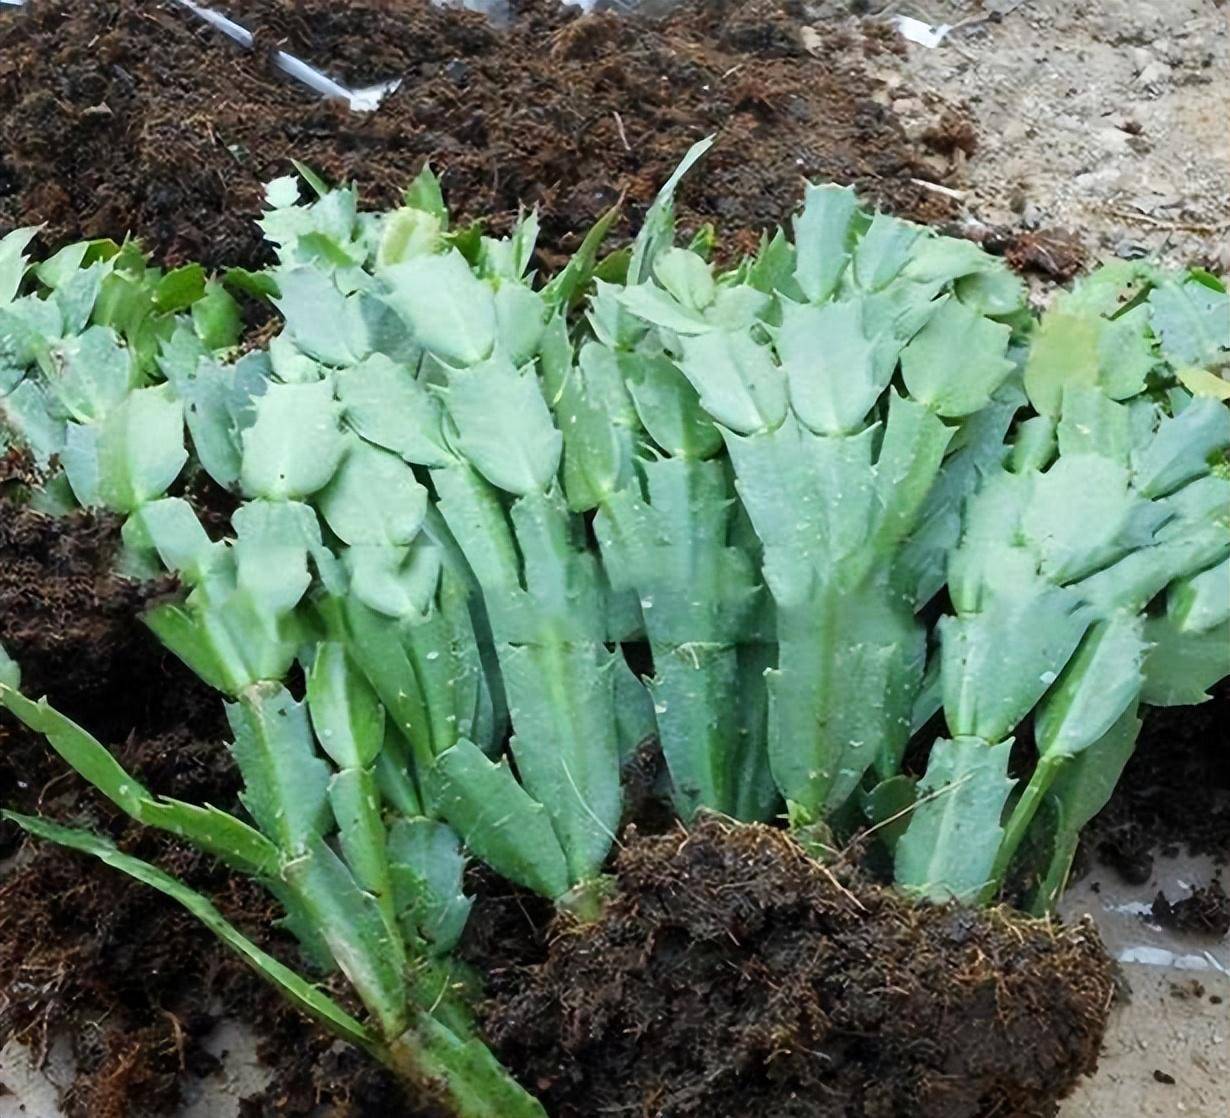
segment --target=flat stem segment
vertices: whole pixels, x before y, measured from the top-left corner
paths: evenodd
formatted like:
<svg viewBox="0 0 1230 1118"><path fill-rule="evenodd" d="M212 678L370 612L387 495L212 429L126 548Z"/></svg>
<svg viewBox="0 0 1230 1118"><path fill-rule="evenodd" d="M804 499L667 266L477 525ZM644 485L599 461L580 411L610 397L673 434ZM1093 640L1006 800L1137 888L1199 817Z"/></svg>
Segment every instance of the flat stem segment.
<svg viewBox="0 0 1230 1118"><path fill-rule="evenodd" d="M464 1039L424 1012L414 1024L379 1053L381 1059L401 1080L412 1087L412 1097L430 1100L453 1118L547 1118L541 1104L519 1085L482 1042L474 1038Z"/></svg>
<svg viewBox="0 0 1230 1118"><path fill-rule="evenodd" d="M1004 832L992 870L991 877L984 889L980 899L983 904L991 902L1002 887L1009 867L1028 831L1037 812L1068 758L1066 754L1042 756L1038 763L1028 785L1012 812Z"/></svg>

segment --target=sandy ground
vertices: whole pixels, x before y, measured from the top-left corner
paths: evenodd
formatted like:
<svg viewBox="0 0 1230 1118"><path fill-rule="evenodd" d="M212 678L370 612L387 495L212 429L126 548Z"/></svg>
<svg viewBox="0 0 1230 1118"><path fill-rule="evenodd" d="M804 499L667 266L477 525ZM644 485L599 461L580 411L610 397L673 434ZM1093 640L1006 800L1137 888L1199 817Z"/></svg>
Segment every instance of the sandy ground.
<svg viewBox="0 0 1230 1118"><path fill-rule="evenodd" d="M1230 273L1230 5L1218 0L903 0L884 9L953 28L935 49L911 44L905 57L883 56L879 66L894 108L922 131L947 109L966 113L976 125L978 148L963 168L967 220L1021 229L1058 228L1072 231L1094 257L1159 255L1173 263L1198 261ZM837 10L872 6L846 0L826 0L816 10L831 20Z"/></svg>
<svg viewBox="0 0 1230 1118"><path fill-rule="evenodd" d="M1095 870L1071 889L1063 902L1063 915L1071 920L1087 913L1095 919L1107 948L1122 965L1123 995L1113 1011L1099 1070L1061 1108L1061 1118L1223 1118L1230 1113L1230 940L1215 941L1202 937L1177 937L1156 926L1148 916L1149 905L1160 889L1174 900L1185 896L1188 884L1207 882L1218 870L1206 860L1158 857L1152 879L1140 887L1126 887L1105 870Z"/></svg>

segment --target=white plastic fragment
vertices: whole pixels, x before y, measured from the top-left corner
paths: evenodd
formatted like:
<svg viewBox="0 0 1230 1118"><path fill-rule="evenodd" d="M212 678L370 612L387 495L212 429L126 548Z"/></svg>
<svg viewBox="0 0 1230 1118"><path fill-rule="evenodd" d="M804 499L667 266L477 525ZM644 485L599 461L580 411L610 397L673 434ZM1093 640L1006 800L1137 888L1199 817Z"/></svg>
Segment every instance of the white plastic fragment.
<svg viewBox="0 0 1230 1118"><path fill-rule="evenodd" d="M367 112L375 110L385 96L397 89L401 83L400 78L357 90L349 89L302 60L284 51L278 50L273 55L274 64L290 77L307 86L324 97L346 101L352 111ZM224 15L190 0L177 0L181 4L244 47L250 49L254 41L254 34Z"/></svg>
<svg viewBox="0 0 1230 1118"><path fill-rule="evenodd" d="M178 0L181 4L195 13L198 17L214 26L246 48L251 48L255 39L252 33L222 14L199 5L192 0Z"/></svg>
<svg viewBox="0 0 1230 1118"><path fill-rule="evenodd" d="M907 40L929 48L937 48L954 28L949 24L932 25L912 17L901 15L892 16L890 21Z"/></svg>
<svg viewBox="0 0 1230 1118"><path fill-rule="evenodd" d="M402 84L402 78L396 78L374 85L351 91L349 97L351 110L364 112L373 111L378 107L385 97L399 89Z"/></svg>
<svg viewBox="0 0 1230 1118"><path fill-rule="evenodd" d="M1121 951L1116 960L1122 963L1132 963L1172 968L1179 970L1216 971L1224 974L1228 972L1212 954L1206 951L1199 954L1185 953L1181 954L1161 948L1149 946L1138 946Z"/></svg>

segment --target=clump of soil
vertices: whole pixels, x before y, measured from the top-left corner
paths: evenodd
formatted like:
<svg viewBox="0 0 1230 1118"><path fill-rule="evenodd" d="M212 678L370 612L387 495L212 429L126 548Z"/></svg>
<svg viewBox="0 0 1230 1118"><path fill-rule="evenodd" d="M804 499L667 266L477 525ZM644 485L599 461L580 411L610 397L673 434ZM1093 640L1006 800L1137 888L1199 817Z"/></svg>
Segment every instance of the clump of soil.
<svg viewBox="0 0 1230 1118"><path fill-rule="evenodd" d="M552 943L548 961L527 974L523 989L492 1004L486 1026L504 1056L560 1118L620 1113L682 1118L698 1115L871 1118L1040 1118L1057 1114L1057 1103L1081 1076L1094 1071L1112 992L1111 963L1089 924L1065 929L996 912L911 904L892 891L844 879L811 860L784 833L763 826L731 827L710 818L689 831L630 841L618 860L619 890L600 923L564 930Z"/></svg>
<svg viewBox="0 0 1230 1118"><path fill-rule="evenodd" d="M1230 933L1230 897L1217 879L1207 885L1192 889L1187 897L1171 902L1164 893L1159 891L1151 907L1151 913L1154 920L1163 926L1178 931L1221 939Z"/></svg>
<svg viewBox="0 0 1230 1118"><path fill-rule="evenodd" d="M649 201L691 143L713 132L719 139L704 168L682 188L679 211L685 228L714 220L734 247L752 247L761 230L791 213L806 178L854 183L887 209L925 221L951 215L951 201L911 181L937 176L891 113L873 99L879 85L863 64L873 42L854 32L833 32L819 58L804 50L789 0L690 5L659 21L606 14L582 15L551 0L518 0L508 30L497 30L477 14L436 8L423 0L383 3L378 0L237 0L222 7L257 32L258 51L246 52L169 0L46 0L0 13L0 226L45 223L48 247L81 236L137 234L166 263L260 266L266 254L253 221L261 207L263 181L291 170L290 158L303 160L334 180L355 180L369 204L391 205L426 160L439 170L455 213L488 216L495 231L508 228L521 204L539 206L543 226L541 264L549 269L606 208L626 197L619 237L636 229ZM401 75L404 85L374 113L358 114L310 94L273 71L267 52L281 46L353 83Z"/></svg>

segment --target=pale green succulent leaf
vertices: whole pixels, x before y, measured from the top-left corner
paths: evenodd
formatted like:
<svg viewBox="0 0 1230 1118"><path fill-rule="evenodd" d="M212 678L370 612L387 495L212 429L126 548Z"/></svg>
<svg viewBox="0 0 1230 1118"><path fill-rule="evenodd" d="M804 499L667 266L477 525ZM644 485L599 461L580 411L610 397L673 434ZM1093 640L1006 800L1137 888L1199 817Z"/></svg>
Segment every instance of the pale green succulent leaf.
<svg viewBox="0 0 1230 1118"><path fill-rule="evenodd" d="M470 741L462 739L439 756L428 777L434 809L456 829L469 850L507 879L552 899L562 896L571 886L567 862L543 805L535 801L517 782L506 763L493 763Z"/></svg>
<svg viewBox="0 0 1230 1118"><path fill-rule="evenodd" d="M1015 783L1007 774L1012 738L993 744L976 737L960 737L935 741L924 779L917 785L917 799L907 827L897 843L895 854L895 878L898 884L938 902L953 899L969 902L977 897L990 877L1002 832L1001 819L1009 795Z"/></svg>
<svg viewBox="0 0 1230 1118"><path fill-rule="evenodd" d="M255 402L255 421L242 435L241 481L246 495L274 500L301 499L323 488L332 477L345 451L346 442L339 424L340 406L334 401L330 382L323 380L304 384L272 384Z"/></svg>
<svg viewBox="0 0 1230 1118"><path fill-rule="evenodd" d="M389 831L388 854L394 886L397 910L408 934L411 928L430 942L437 953L448 952L456 945L465 926L473 900L464 894L462 882L465 866L461 840L452 828L435 820L419 817L397 820Z"/></svg>
<svg viewBox="0 0 1230 1118"><path fill-rule="evenodd" d="M1108 803L1134 750L1141 725L1134 706L1128 708L1102 737L1063 765L1051 789L1050 799L1058 808L1060 824L1054 838L1051 856L1035 895L1034 912L1039 915L1052 910L1066 885L1069 872L1076 853L1080 832Z"/></svg>
<svg viewBox="0 0 1230 1118"><path fill-rule="evenodd" d="M214 350L228 349L237 344L243 329L243 319L237 302L219 281L211 280L206 283L204 295L191 303L190 312L194 328L208 349Z"/></svg>
<svg viewBox="0 0 1230 1118"><path fill-rule="evenodd" d="M645 684L636 675L623 657L619 655L614 663L614 707L621 763L625 764L633 758L639 748L656 737L658 732L653 700Z"/></svg>
<svg viewBox="0 0 1230 1118"><path fill-rule="evenodd" d="M337 840L346 865L358 886L373 897L380 907L382 918L389 927L391 950L399 953L404 946L394 916L392 886L386 849L387 835L381 812L382 801L374 768L346 768L333 775L328 786L329 805L338 830Z"/></svg>
<svg viewBox="0 0 1230 1118"><path fill-rule="evenodd" d="M1230 621L1224 621L1206 630L1195 632L1182 630L1168 614L1146 620L1145 636L1152 646L1145 660L1143 702L1157 706L1193 705L1210 699L1209 689L1230 675Z"/></svg>
<svg viewBox="0 0 1230 1118"><path fill-rule="evenodd" d="M1027 289L1022 278L1002 266L992 267L959 277L955 284L955 293L962 302L981 314L993 317L1008 316L1019 312L1027 306ZM943 241L948 238L936 238Z"/></svg>
<svg viewBox="0 0 1230 1118"><path fill-rule="evenodd" d="M273 301L285 319L288 333L298 347L313 358L331 366L349 366L363 359L370 351L370 343L353 303L338 287L330 275L313 267L278 268L275 273L279 294Z"/></svg>
<svg viewBox="0 0 1230 1118"><path fill-rule="evenodd" d="M284 865L282 878L293 888L339 966L381 1026L384 1036L395 1035L406 1023L407 1009L403 946L383 919L374 897L360 888L347 867L318 835L312 835L299 855Z"/></svg>
<svg viewBox="0 0 1230 1118"><path fill-rule="evenodd" d="M352 436L340 465L329 482L316 498L317 507L335 535L348 545L378 545L403 546L409 544L417 535L426 511L427 491L416 479L412 470L399 456Z"/></svg>
<svg viewBox="0 0 1230 1118"><path fill-rule="evenodd" d="M1032 594L996 595L986 602L981 612L940 620L944 709L950 731L957 736L997 740L1007 735L1025 716L1059 676L1091 622L1090 614L1075 593L1041 583Z"/></svg>
<svg viewBox="0 0 1230 1118"><path fill-rule="evenodd" d="M66 337L79 334L87 325L99 296L104 278L111 270L111 262L100 260L73 273L53 292L51 300L61 313L61 334Z"/></svg>
<svg viewBox="0 0 1230 1118"><path fill-rule="evenodd" d="M495 298L497 321L497 343L500 354L519 367L535 357L545 334L547 309L540 295L522 283L504 282L497 291Z"/></svg>
<svg viewBox="0 0 1230 1118"><path fill-rule="evenodd" d="M160 496L179 474L188 458L184 445L183 404L172 395L169 385L136 389L108 413L100 425L96 447L98 464L98 499L107 507L120 513L132 513L144 503Z"/></svg>
<svg viewBox="0 0 1230 1118"><path fill-rule="evenodd" d="M90 252L92 242L83 241L67 245L47 259L35 265L33 270L40 283L53 290L64 284L84 266L85 258ZM11 238L7 237L0 241L0 252L4 252L3 245ZM17 233L24 233L28 230L18 230Z"/></svg>
<svg viewBox="0 0 1230 1118"><path fill-rule="evenodd" d="M1112 400L1099 389L1072 384L1064 390L1061 417L1056 431L1059 453L1063 456L1093 453L1126 465L1132 448L1131 413L1127 407Z"/></svg>
<svg viewBox="0 0 1230 1118"><path fill-rule="evenodd" d="M876 835L892 853L908 827L917 796L917 782L914 778L904 774L899 774L881 781L861 797L861 808Z"/></svg>
<svg viewBox="0 0 1230 1118"><path fill-rule="evenodd" d="M59 458L74 496L80 505L87 507L96 506L102 503L100 488L99 427L94 424L79 424L71 421L66 424L65 441Z"/></svg>
<svg viewBox="0 0 1230 1118"><path fill-rule="evenodd" d="M668 292L653 282L648 282L620 289L615 297L624 308L645 322L683 336L700 335L716 328L701 312L681 303Z"/></svg>
<svg viewBox="0 0 1230 1118"><path fill-rule="evenodd" d="M425 163L419 173L404 192L403 198L406 206L426 213L436 218L443 228L447 228L449 216L439 181L429 164Z"/></svg>
<svg viewBox="0 0 1230 1118"><path fill-rule="evenodd" d="M40 230L39 226L18 227L0 239L0 306L15 300L29 261L24 254L26 248Z"/></svg>
<svg viewBox="0 0 1230 1118"><path fill-rule="evenodd" d="M958 300L949 298L933 313L926 324L901 353L902 374L909 394L942 416L954 418L968 415L984 407L1015 366L1005 353L1011 332L1009 327L985 318Z"/></svg>
<svg viewBox="0 0 1230 1118"><path fill-rule="evenodd" d="M1152 341L1148 333L1149 313L1147 307L1139 306L1101 323L1098 344L1098 384L1112 400L1125 400L1144 391L1148 375L1157 364Z"/></svg>
<svg viewBox="0 0 1230 1118"><path fill-rule="evenodd" d="M534 377L497 361L456 375L450 382L447 398L448 413L458 429L458 446L477 470L493 485L519 496L542 491L552 485L559 467L563 440L553 421Z"/></svg>
<svg viewBox="0 0 1230 1118"><path fill-rule="evenodd" d="M1225 292L1193 279L1179 280L1169 277L1151 291L1149 298L1153 329L1160 339L1162 351L1166 358L1177 365L1207 366L1224 359L1230 348L1230 296Z"/></svg>
<svg viewBox="0 0 1230 1118"><path fill-rule="evenodd" d="M738 434L745 435L779 426L785 417L788 407L788 392L784 373L776 364L768 347L756 343L747 332L714 331L710 333L683 339L682 371L699 395L701 405L714 420Z"/></svg>
<svg viewBox="0 0 1230 1118"><path fill-rule="evenodd" d="M722 449L723 443L721 433L703 410L695 390L677 366L665 356L646 356L642 360L629 363L628 388L635 404L641 423L660 448L668 454L693 459L710 458Z"/></svg>
<svg viewBox="0 0 1230 1118"><path fill-rule="evenodd" d="M870 292L880 290L896 279L910 258L913 246L924 231L922 227L882 213L875 213L869 226L858 241L853 254L853 279L858 288Z"/></svg>
<svg viewBox="0 0 1230 1118"><path fill-rule="evenodd" d="M610 422L609 414L592 400L584 387L575 380L565 386L555 413L563 435L564 443L562 478L570 509L581 511L597 507L613 492L619 488L629 472L630 441L627 431Z"/></svg>
<svg viewBox="0 0 1230 1118"><path fill-rule="evenodd" d="M255 418L256 399L265 392L270 382L268 358L263 354L249 354L233 364L225 365L206 359L193 359L182 372L177 372L165 359L162 363L178 397L184 401L185 417L197 459L214 480L226 488L233 488L241 475L241 432L251 425Z"/></svg>
<svg viewBox="0 0 1230 1118"><path fill-rule="evenodd" d="M44 386L28 376L6 394L0 391L0 446L4 445L7 432L12 432L31 453L40 466L46 466L54 455L60 454L64 449L66 430L64 421L53 416L51 400Z"/></svg>
<svg viewBox="0 0 1230 1118"><path fill-rule="evenodd" d="M1035 718L1035 735L1040 754L1048 756L1073 756L1090 747L1109 731L1127 709L1135 709L1143 682L1142 665L1149 647L1144 638L1144 619L1138 615L1121 614L1091 627L1050 692L1041 701Z"/></svg>
<svg viewBox="0 0 1230 1118"><path fill-rule="evenodd" d="M51 346L51 359L59 373L49 384L71 417L83 422L101 419L127 396L136 383L136 371L130 350L107 327L91 326L78 336L66 338Z"/></svg>
<svg viewBox="0 0 1230 1118"><path fill-rule="evenodd" d="M1033 339L1024 373L1024 383L1031 403L1040 414L1059 416L1065 391L1073 386L1094 387L1098 384L1100 330L1103 320L1097 317L1068 313L1062 310L1053 310L1044 317Z"/></svg>
<svg viewBox="0 0 1230 1118"><path fill-rule="evenodd" d="M1019 424L1016 430L1010 460L1012 472L1027 473L1045 470L1054 458L1057 448L1057 424L1051 416L1032 416Z"/></svg>
<svg viewBox="0 0 1230 1118"><path fill-rule="evenodd" d="M286 857L300 857L326 829L329 811L327 793L330 767L316 754L305 705L295 701L281 685L260 685L246 692L237 703L227 704L227 715L234 737L233 751L245 781L244 803L264 834L273 839Z"/></svg>
<svg viewBox="0 0 1230 1118"><path fill-rule="evenodd" d="M1150 497L1164 496L1208 472L1214 456L1230 449L1230 407L1215 399L1202 397L1194 399L1174 418L1163 417L1152 440L1145 446L1132 454L1131 462L1134 484L1143 495Z"/></svg>
<svg viewBox="0 0 1230 1118"><path fill-rule="evenodd" d="M376 270L380 270L416 257L433 254L441 249L444 226L442 221L443 203L441 199L439 212L430 212L424 207L410 205L393 211L386 215L382 223L379 243L376 255Z"/></svg>
<svg viewBox="0 0 1230 1118"><path fill-rule="evenodd" d="M784 303L782 324L774 342L788 381L791 404L796 415L809 428L819 434L850 434L862 429L867 415L892 378L900 346L892 336L869 337L864 328L861 302L850 300L816 306Z"/></svg>
<svg viewBox="0 0 1230 1118"><path fill-rule="evenodd" d="M492 355L497 335L495 295L491 287L475 276L459 251L453 249L443 254L419 257L387 268L384 274L389 290L385 299L408 323L418 344L449 365L464 367L477 364Z"/></svg>
<svg viewBox="0 0 1230 1118"><path fill-rule="evenodd" d="M875 469L875 480L881 506L880 522L876 532L876 548L886 551L896 546L912 533L941 468L954 431L922 404L893 392L889 400L888 416Z"/></svg>
<svg viewBox="0 0 1230 1118"><path fill-rule="evenodd" d="M374 763L384 741L384 711L370 685L350 658L343 643L336 641L323 641L317 647L315 657L307 674L307 702L313 728L322 749L342 769L363 769Z"/></svg>
<svg viewBox="0 0 1230 1118"><path fill-rule="evenodd" d="M320 546L319 527L313 512L308 506L297 502L254 500L241 505L232 516L235 538L231 545L238 588L251 596L252 603L271 625L291 612L301 599L312 581L307 564L308 555Z"/></svg>
<svg viewBox="0 0 1230 1118"><path fill-rule="evenodd" d="M339 371L336 377L336 389L344 420L366 440L402 456L409 463L431 467L446 466L455 460L444 439L441 429L443 411L439 400L414 378L409 371L382 355L374 355L361 364Z"/></svg>
<svg viewBox="0 0 1230 1118"><path fill-rule="evenodd" d="M859 213L857 197L852 189L830 185L818 186L809 184L805 192L803 209L794 219L795 243L795 279L809 301L820 302L832 296L849 262L853 246L855 221Z"/></svg>
<svg viewBox="0 0 1230 1118"><path fill-rule="evenodd" d="M391 618L399 618L425 613L431 606L439 580L441 565L440 551L419 536L413 546L359 545L346 550L343 558L350 575L351 589L356 597L370 608Z"/></svg>
<svg viewBox="0 0 1230 1118"><path fill-rule="evenodd" d="M137 534L156 550L167 569L178 573L190 583L200 582L224 549L224 545L211 541L192 508L184 499L176 497L145 502L127 521L123 529L126 542L131 532Z"/></svg>
<svg viewBox="0 0 1230 1118"><path fill-rule="evenodd" d="M667 248L653 262L653 272L656 279L677 302L692 311L702 313L714 301L717 291L709 266L703 258L694 252L678 248Z"/></svg>
<svg viewBox="0 0 1230 1118"><path fill-rule="evenodd" d="M618 740L613 717L613 656L604 646L543 644L497 647L514 733L510 747L526 790L547 811L567 860L571 884L597 875L611 846L621 811Z"/></svg>
<svg viewBox="0 0 1230 1118"><path fill-rule="evenodd" d="M1038 474L1020 524L1025 539L1038 555L1042 574L1060 584L1080 578L1101 566L1109 555L1114 555L1129 526L1140 499L1130 490L1127 468L1096 453L1062 455L1045 473Z"/></svg>
<svg viewBox="0 0 1230 1118"><path fill-rule="evenodd" d="M1172 585L1168 590L1167 613L1183 632L1204 632L1230 619L1230 557L1206 570Z"/></svg>

